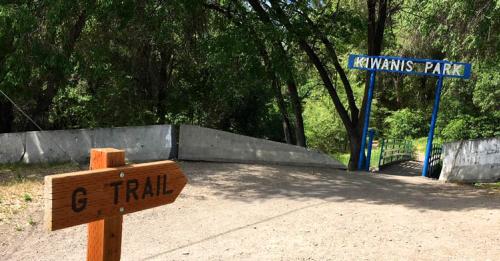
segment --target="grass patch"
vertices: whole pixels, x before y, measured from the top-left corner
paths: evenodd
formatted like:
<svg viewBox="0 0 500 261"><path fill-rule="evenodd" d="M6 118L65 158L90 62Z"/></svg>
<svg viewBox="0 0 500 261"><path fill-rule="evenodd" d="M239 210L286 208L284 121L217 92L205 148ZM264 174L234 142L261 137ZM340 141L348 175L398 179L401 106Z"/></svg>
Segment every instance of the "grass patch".
<svg viewBox="0 0 500 261"><path fill-rule="evenodd" d="M28 222L29 225L32 226L36 225L37 223L37 221L36 223L30 215Z"/></svg>
<svg viewBox="0 0 500 261"><path fill-rule="evenodd" d="M427 137L420 137L422 138L418 138L413 141L414 149L416 153L419 153L424 154L425 152L427 141Z"/></svg>
<svg viewBox="0 0 500 261"><path fill-rule="evenodd" d="M28 181L36 181L43 180L43 177L50 174L61 173L79 170L78 165L71 163L62 163L40 164L24 164L19 163L15 164L0 164L0 186L14 185L18 183L22 183Z"/></svg>
<svg viewBox="0 0 500 261"><path fill-rule="evenodd" d="M378 168L379 158L380 158L381 148L372 148L370 164L370 168ZM342 163L347 166L349 162L350 156L350 154L348 153L337 153L339 154L334 154L333 157L338 160Z"/></svg>
<svg viewBox="0 0 500 261"><path fill-rule="evenodd" d="M414 149L416 153L426 154L425 153L427 142L427 137L421 137L413 140ZM438 144L442 144L442 140L439 138L434 138L433 143L434 145Z"/></svg>
<svg viewBox="0 0 500 261"><path fill-rule="evenodd" d="M42 202L43 190L43 182L44 176L52 174L76 171L80 169L76 164L35 164L31 165L23 164L4 164L0 165L0 223L16 224L25 223L27 219L29 224L35 225L37 223L29 216L30 208L35 208ZM16 227L16 230L22 229L22 227Z"/></svg>
<svg viewBox="0 0 500 261"><path fill-rule="evenodd" d="M381 148L380 147L378 148L373 148L371 154L371 156L370 167L374 167L378 168L379 161L381 152Z"/></svg>
<svg viewBox="0 0 500 261"><path fill-rule="evenodd" d="M474 187L481 189L491 189L500 190L500 182L495 182L497 183L476 183L475 182Z"/></svg>
<svg viewBox="0 0 500 261"><path fill-rule="evenodd" d="M350 156L350 154L348 153L337 153L339 154L334 154L333 157L334 158L341 162L343 164L347 166L349 162Z"/></svg>
<svg viewBox="0 0 500 261"><path fill-rule="evenodd" d="M15 228L16 231L20 232L24 230L24 228L22 226L18 225L16 225Z"/></svg>
<svg viewBox="0 0 500 261"><path fill-rule="evenodd" d="M33 199L32 198L30 194L26 193L23 195L23 197L25 202L32 202Z"/></svg>

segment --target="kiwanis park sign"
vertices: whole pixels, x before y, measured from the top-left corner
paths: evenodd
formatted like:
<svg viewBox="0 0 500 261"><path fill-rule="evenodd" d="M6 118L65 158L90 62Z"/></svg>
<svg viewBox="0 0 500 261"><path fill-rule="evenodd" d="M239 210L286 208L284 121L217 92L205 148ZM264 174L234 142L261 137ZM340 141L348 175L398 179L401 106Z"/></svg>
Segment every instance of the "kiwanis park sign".
<svg viewBox="0 0 500 261"><path fill-rule="evenodd" d="M443 83L443 78L450 78L469 79L471 75L471 64L460 62L452 62L444 60L419 59L387 56L371 56L350 54L348 62L348 68L352 69L365 70L370 72L370 82L368 91L367 104L365 108L365 117L358 163L358 170L364 169L369 170L369 158L365 156L366 136L367 136L373 91L375 83L375 72L386 72L425 76L433 76L438 78L435 95L435 98L426 149L426 153L422 172L422 176L429 176L428 169L432 148L434 132L438 114L441 91ZM367 153L370 154L370 148Z"/></svg>
<svg viewBox="0 0 500 261"><path fill-rule="evenodd" d="M418 59L397 57L381 56L349 55L349 59L348 68L355 69L373 71L393 72L397 73L439 77L439 76L455 78L461 78L466 79L470 78L471 70L471 65L467 63L452 62L441 60Z"/></svg>

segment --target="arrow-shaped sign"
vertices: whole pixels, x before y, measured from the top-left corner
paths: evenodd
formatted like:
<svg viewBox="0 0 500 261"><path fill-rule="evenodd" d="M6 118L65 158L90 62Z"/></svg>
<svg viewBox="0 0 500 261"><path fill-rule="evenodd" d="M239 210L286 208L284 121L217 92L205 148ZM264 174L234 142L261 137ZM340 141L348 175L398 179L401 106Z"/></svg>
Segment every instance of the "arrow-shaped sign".
<svg viewBox="0 0 500 261"><path fill-rule="evenodd" d="M149 163L129 165L122 167L83 171L49 176L45 176L45 222L47 227L50 231L95 221L108 217L126 214L174 202L188 180L174 161L161 161Z"/></svg>

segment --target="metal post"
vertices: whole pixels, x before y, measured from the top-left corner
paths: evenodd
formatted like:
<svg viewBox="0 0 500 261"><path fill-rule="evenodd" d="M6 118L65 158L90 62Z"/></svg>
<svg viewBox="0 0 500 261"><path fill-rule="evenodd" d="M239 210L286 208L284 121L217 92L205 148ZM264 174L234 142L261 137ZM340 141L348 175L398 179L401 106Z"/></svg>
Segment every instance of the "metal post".
<svg viewBox="0 0 500 261"><path fill-rule="evenodd" d="M368 130L370 113L372 100L373 96L373 92L375 81L375 71L373 70L371 71L370 72L370 83L368 92L367 103L365 111L364 124L362 136L358 162L358 170L362 170L363 162L365 155L365 149L367 132Z"/></svg>
<svg viewBox="0 0 500 261"><path fill-rule="evenodd" d="M379 160L378 167L380 171L380 166L383 165L384 148L385 144L385 139L382 139L381 144L381 148Z"/></svg>
<svg viewBox="0 0 500 261"><path fill-rule="evenodd" d="M369 171L370 164L371 160L371 154L373 141L375 133L376 132L372 129L369 129L368 133L369 137L367 152L367 157L365 163L365 170L368 171Z"/></svg>
<svg viewBox="0 0 500 261"><path fill-rule="evenodd" d="M428 138L426 147L426 151L422 173L423 178L428 176L427 174L429 166L429 160L432 152L432 148L434 132L438 114L440 100L441 92L443 81L443 76L441 75L438 80L435 96L435 98L432 115L429 134L428 133Z"/></svg>

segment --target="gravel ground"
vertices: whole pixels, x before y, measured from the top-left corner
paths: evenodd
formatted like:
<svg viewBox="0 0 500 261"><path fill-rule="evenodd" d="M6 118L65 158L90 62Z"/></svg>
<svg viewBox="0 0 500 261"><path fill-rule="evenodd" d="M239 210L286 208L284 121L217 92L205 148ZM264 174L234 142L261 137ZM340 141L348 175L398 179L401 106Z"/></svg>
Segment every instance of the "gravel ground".
<svg viewBox="0 0 500 261"><path fill-rule="evenodd" d="M337 260L341 259L358 260L364 259L395 260L500 260L500 194L494 190L479 190L472 187L447 184L419 177L356 173L320 168L184 162L181 166L189 178L189 182L182 194L175 203L125 216L122 249L122 260ZM86 255L86 226L79 226L48 233L41 229L42 206L35 203L30 211L37 223L20 232L12 229L1 228L0 260L84 260Z"/></svg>

